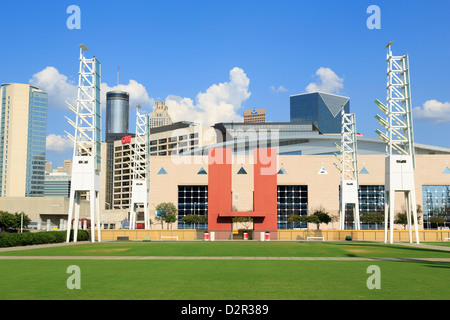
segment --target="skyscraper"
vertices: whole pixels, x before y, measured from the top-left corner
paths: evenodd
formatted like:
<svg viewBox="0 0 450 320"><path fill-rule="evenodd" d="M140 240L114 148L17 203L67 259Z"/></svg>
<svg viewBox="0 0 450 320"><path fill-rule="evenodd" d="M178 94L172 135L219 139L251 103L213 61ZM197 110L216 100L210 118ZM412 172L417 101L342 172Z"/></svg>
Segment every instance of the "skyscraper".
<svg viewBox="0 0 450 320"><path fill-rule="evenodd" d="M106 122L105 139L107 147L106 158L106 179L105 202L111 206L113 199L113 170L114 166L113 162L114 156L114 141L128 135L129 127L129 94L126 92L117 90L115 91L106 92Z"/></svg>
<svg viewBox="0 0 450 320"><path fill-rule="evenodd" d="M107 143L110 136L121 137L128 133L129 127L129 93L122 91L111 91L106 93L106 138Z"/></svg>
<svg viewBox="0 0 450 320"><path fill-rule="evenodd" d="M47 122L47 94L36 87L25 84L2 84L0 91L0 196L7 197L30 197L43 196L44 190Z"/></svg>
<svg viewBox="0 0 450 320"><path fill-rule="evenodd" d="M347 97L321 92L312 92L314 93L309 93L290 96L290 122L313 122L322 133L341 133L341 111L343 107L346 113L350 113L350 99Z"/></svg>
<svg viewBox="0 0 450 320"><path fill-rule="evenodd" d="M150 128L153 128L172 124L172 121L169 115L168 110L168 106L164 103L166 102L155 102L155 107L151 114L150 115Z"/></svg>

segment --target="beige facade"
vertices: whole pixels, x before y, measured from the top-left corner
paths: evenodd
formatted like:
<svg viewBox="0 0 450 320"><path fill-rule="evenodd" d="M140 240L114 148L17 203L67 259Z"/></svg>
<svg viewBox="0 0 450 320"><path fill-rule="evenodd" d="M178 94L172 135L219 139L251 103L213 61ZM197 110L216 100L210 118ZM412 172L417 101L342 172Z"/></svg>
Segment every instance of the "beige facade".
<svg viewBox="0 0 450 320"><path fill-rule="evenodd" d="M64 160L64 163L62 167L61 166L56 168L57 169L53 169L53 173L68 173L66 174L71 175L72 167L72 160Z"/></svg>
<svg viewBox="0 0 450 320"><path fill-rule="evenodd" d="M261 108L263 109L258 109L244 110L244 123L262 123L266 122L266 112L265 108Z"/></svg>
<svg viewBox="0 0 450 320"><path fill-rule="evenodd" d="M168 108L165 102L155 102L155 107L151 114L149 119L150 123L150 128L154 128L168 125L172 124L172 121L168 112Z"/></svg>
<svg viewBox="0 0 450 320"><path fill-rule="evenodd" d="M307 186L308 198L307 202L308 214L312 214L317 209L324 209L337 219L339 215L339 196L340 172L334 167L335 157L330 155L279 155L275 165L277 172L282 166L287 174L277 174L277 186L294 185ZM154 220L156 207L159 203L166 202L178 203L178 186L189 185L208 185L208 175L198 175L198 171L203 167L208 172L208 156L176 156L168 156L151 158L150 218ZM233 211L251 211L253 207L253 156L233 156L232 175ZM422 186L431 185L450 185L450 176L442 173L450 161L450 155L416 155L415 184L415 189L417 205L423 206L422 199ZM359 167L359 172L364 166L370 174L359 174L359 182L361 186L384 186L385 164L385 155L364 155L358 157ZM404 210L404 195L398 192L395 199L395 213ZM339 225L337 220L328 225L322 225L320 229L336 229ZM420 220L419 229L423 229L423 214L420 214ZM246 175L237 175L241 167L245 169ZM163 167L166 174L158 174ZM399 224L396 229L404 229ZM176 228L176 223L172 226Z"/></svg>
<svg viewBox="0 0 450 320"><path fill-rule="evenodd" d="M37 222L40 218L42 222L50 219L53 225L59 225L61 219L67 220L69 208L69 198L59 197L0 197L0 209L11 213L22 212L28 215L32 222ZM82 200L80 203L80 218L90 218L89 213L90 211L89 206L89 202Z"/></svg>
<svg viewBox="0 0 450 320"><path fill-rule="evenodd" d="M28 128L29 120L30 90L33 92L42 92L42 91L27 84L21 84L16 83L3 85L0 91L0 109L2 112L0 119L3 115L4 129L0 133L3 138L3 159L0 196L9 197L24 197L26 194L27 155L28 137L27 132L29 132Z"/></svg>
<svg viewBox="0 0 450 320"><path fill-rule="evenodd" d="M307 186L308 194L308 214L319 208L323 208L337 219L339 211L339 188L340 178L339 171L334 168L335 157L329 155L313 156L280 155L274 165L277 171L282 167L287 174L277 174L277 186L294 185ZM152 223L151 229L161 229L161 223L155 219L155 210L157 205L163 202L171 202L178 206L179 186L208 186L208 174L199 174L202 168L208 173L208 156L185 156L173 155L153 157L150 164L150 179L151 183L149 199L149 210ZM0 197L0 208L11 213L24 211L33 221L50 219L53 225L59 225L61 219L67 220L69 199L61 197ZM253 156L232 156L232 198L234 211L244 212L253 210ZM423 206L422 186L431 185L450 185L450 176L442 173L450 161L450 155L416 155L415 183L417 204ZM385 157L380 155L359 156L359 171L364 167L370 173L359 175L360 186L375 185L384 185L384 163ZM129 207L124 208L101 210L102 224L105 228L110 224L116 228L120 228L121 221L128 218ZM80 217L89 219L89 201L81 201L81 208ZM395 212L403 211L404 199L400 192L396 196ZM337 229L339 225L337 220L327 225L321 225L320 230ZM419 229L423 229L423 214L420 214ZM237 174L242 167L248 174L241 175ZM119 194L129 193L121 187ZM403 226L395 225L396 230L403 230ZM177 222L169 227L177 229ZM311 225L307 227L314 230L316 225ZM105 194L101 189L100 195ZM168 225L164 224L164 230ZM122 172L121 177L126 174Z"/></svg>

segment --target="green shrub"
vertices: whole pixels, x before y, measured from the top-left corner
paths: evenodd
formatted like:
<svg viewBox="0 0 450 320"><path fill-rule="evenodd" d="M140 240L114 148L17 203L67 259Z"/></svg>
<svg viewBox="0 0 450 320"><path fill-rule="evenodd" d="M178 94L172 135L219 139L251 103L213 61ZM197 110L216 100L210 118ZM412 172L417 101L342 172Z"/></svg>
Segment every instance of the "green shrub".
<svg viewBox="0 0 450 320"><path fill-rule="evenodd" d="M51 232L21 233L0 233L0 247L11 247L44 244L58 243L62 243L66 241L67 231L49 231ZM84 230L78 230L78 241L89 241L89 233ZM73 240L73 231L71 229L70 240Z"/></svg>

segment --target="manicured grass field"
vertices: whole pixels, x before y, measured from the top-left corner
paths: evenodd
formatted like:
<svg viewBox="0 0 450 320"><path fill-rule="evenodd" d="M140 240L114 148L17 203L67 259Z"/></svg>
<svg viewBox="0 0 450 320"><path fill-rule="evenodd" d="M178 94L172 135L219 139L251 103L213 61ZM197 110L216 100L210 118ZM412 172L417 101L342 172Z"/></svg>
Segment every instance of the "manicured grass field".
<svg viewBox="0 0 450 320"><path fill-rule="evenodd" d="M135 300L243 300L362 299L406 299L420 299L446 300L450 299L449 279L450 263L434 261L332 261L258 260L118 260L70 260L39 259L35 260L0 260L0 300L26 299L58 300L97 299L114 300L118 299ZM18 251L2 252L1 255L32 256L206 256L317 257L387 257L410 258L450 258L450 252L374 243L320 242L273 242L111 242ZM81 290L68 290L66 283L69 276L66 269L71 265L77 265L81 271ZM366 282L371 275L366 269L372 265L377 265L380 269L381 289L368 289Z"/></svg>
<svg viewBox="0 0 450 320"><path fill-rule="evenodd" d="M28 250L0 252L0 255L17 256L146 256L211 256L216 257L220 256L263 257L382 257L405 258L450 258L450 251L446 251L386 244L365 242L290 242L275 241L269 242L252 241L197 242L179 242L175 241L159 242L139 242L128 241L124 242L110 242L81 244L73 246L54 247Z"/></svg>

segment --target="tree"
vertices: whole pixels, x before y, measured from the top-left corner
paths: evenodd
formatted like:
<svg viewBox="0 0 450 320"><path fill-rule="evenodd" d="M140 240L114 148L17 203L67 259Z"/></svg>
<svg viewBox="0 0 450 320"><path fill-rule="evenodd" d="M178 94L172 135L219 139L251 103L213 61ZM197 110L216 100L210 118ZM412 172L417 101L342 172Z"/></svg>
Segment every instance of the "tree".
<svg viewBox="0 0 450 320"><path fill-rule="evenodd" d="M441 216L435 216L428 218L428 222L435 224L439 227L440 225L444 225L445 223L445 218Z"/></svg>
<svg viewBox="0 0 450 320"><path fill-rule="evenodd" d="M208 221L208 216L206 215L201 215L189 214L180 219L180 221L189 224L194 224L194 229L196 223L207 223Z"/></svg>
<svg viewBox="0 0 450 320"><path fill-rule="evenodd" d="M253 218L251 217L234 217L233 219L232 217L232 222L238 223L242 223L245 228L246 229L248 230L253 222Z"/></svg>
<svg viewBox="0 0 450 320"><path fill-rule="evenodd" d="M380 211L375 211L377 212L360 212L361 216L360 221L363 223L375 223L376 229L378 229L378 224L380 224L384 222L384 212Z"/></svg>
<svg viewBox="0 0 450 320"><path fill-rule="evenodd" d="M5 211L0 211L0 229L4 230L13 229L18 230L22 227L27 227L31 221L31 220L26 214L22 212L18 213L17 212L13 214Z"/></svg>
<svg viewBox="0 0 450 320"><path fill-rule="evenodd" d="M317 209L312 215L306 216L304 217L308 220L305 222L314 223L317 225L317 230L319 230L320 226L320 224L324 223L327 224L331 222L332 220L328 212L327 212L322 209Z"/></svg>
<svg viewBox="0 0 450 320"><path fill-rule="evenodd" d="M445 226L445 225L448 220L449 216L447 207L439 207L441 208L436 208L430 212L427 222L434 224L439 228L440 225Z"/></svg>
<svg viewBox="0 0 450 320"><path fill-rule="evenodd" d="M293 214L289 216L287 220L288 223L298 223L305 222L304 217L306 216L301 216L297 214Z"/></svg>
<svg viewBox="0 0 450 320"><path fill-rule="evenodd" d="M403 225L404 229L406 229L407 223L407 214L405 209L398 213L397 214L395 218L394 223L397 224ZM418 213L422 212L421 207L420 205L417 205L417 214L420 214ZM414 224L414 218L412 214L411 213L412 220L411 218L411 223ZM422 218L418 215L418 221L420 221L420 218Z"/></svg>
<svg viewBox="0 0 450 320"><path fill-rule="evenodd" d="M165 219L165 221L167 224L167 229L169 229L169 225L170 225L175 222L177 221L177 217L176 214L168 214Z"/></svg>
<svg viewBox="0 0 450 320"><path fill-rule="evenodd" d="M328 212L327 212L322 209L319 209L315 211L312 215L302 216L295 214L292 215L288 217L287 222L290 223L300 223L302 222L313 223L317 225L317 230L319 230L320 226L320 224L324 223L327 224L331 222L332 220Z"/></svg>
<svg viewBox="0 0 450 320"><path fill-rule="evenodd" d="M13 228L15 222L15 218L14 215L8 212L4 211L0 211L0 229L5 230Z"/></svg>
<svg viewBox="0 0 450 320"><path fill-rule="evenodd" d="M167 229L169 229L169 223L170 224L174 223L177 219L177 210L176 206L172 203L168 202L163 202L165 203L160 203L156 208L157 212L156 219L157 220L161 221L162 229L163 227L163 222L166 222L168 225L167 224Z"/></svg>

